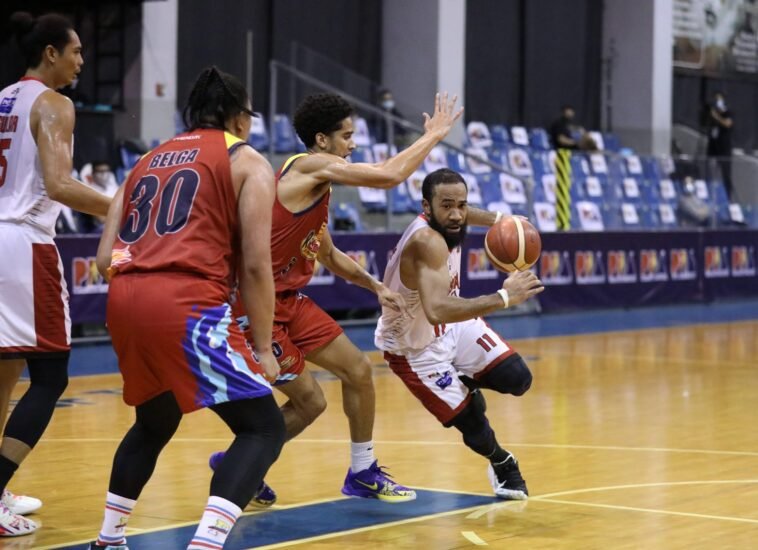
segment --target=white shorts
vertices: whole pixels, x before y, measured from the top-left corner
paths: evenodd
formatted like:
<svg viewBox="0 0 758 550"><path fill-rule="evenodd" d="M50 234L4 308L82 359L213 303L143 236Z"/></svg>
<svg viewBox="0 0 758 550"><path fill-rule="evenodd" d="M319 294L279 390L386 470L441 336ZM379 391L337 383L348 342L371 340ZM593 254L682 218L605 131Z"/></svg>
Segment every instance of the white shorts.
<svg viewBox="0 0 758 550"><path fill-rule="evenodd" d="M421 402L441 423L448 424L470 401L468 388L459 380L458 375L465 375L476 380L515 352L483 319L475 319L447 325L446 332L423 351L398 355L385 352L384 356L390 367Z"/></svg>
<svg viewBox="0 0 758 550"><path fill-rule="evenodd" d="M61 353L70 351L70 323L67 286L64 279L61 260L52 237L29 225L0 222L0 359L32 357L41 353Z"/></svg>

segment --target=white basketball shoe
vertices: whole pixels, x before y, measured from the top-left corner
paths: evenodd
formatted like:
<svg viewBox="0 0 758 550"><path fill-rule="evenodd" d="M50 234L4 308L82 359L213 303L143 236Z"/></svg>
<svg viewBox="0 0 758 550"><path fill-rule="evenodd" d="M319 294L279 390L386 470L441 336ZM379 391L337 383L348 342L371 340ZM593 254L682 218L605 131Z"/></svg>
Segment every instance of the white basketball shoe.
<svg viewBox="0 0 758 550"><path fill-rule="evenodd" d="M1 502L8 508L11 513L19 515L26 515L36 511L42 506L42 500L33 497L21 495L17 495L6 489L2 495Z"/></svg>
<svg viewBox="0 0 758 550"><path fill-rule="evenodd" d="M38 525L33 521L26 518L20 515L12 513L5 504L0 503L0 537L13 537L27 535L32 533L38 529Z"/></svg>

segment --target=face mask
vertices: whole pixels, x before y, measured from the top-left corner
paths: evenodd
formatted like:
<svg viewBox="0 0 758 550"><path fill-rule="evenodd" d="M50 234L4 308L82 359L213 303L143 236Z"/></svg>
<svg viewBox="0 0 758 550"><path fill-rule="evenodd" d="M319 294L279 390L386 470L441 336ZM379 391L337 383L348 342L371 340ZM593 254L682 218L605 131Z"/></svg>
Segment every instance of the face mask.
<svg viewBox="0 0 758 550"><path fill-rule="evenodd" d="M94 172L93 175L93 179L97 184L101 186L105 186L107 183L109 178L109 174L106 172Z"/></svg>
<svg viewBox="0 0 758 550"><path fill-rule="evenodd" d="M716 106L718 110L724 111L726 108L725 101L722 99L720 99L716 101Z"/></svg>
<svg viewBox="0 0 758 550"><path fill-rule="evenodd" d="M395 101L391 99L387 99L382 101L381 106L386 110L392 110L395 106Z"/></svg>

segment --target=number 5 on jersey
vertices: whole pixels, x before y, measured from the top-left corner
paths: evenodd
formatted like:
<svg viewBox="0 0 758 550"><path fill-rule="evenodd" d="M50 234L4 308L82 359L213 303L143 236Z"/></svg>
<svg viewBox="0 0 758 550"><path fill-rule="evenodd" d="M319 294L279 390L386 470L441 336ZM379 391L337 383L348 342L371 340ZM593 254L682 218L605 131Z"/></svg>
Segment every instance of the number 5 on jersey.
<svg viewBox="0 0 758 550"><path fill-rule="evenodd" d="M137 183L129 199L130 205L127 218L119 233L120 240L128 244L132 244L138 241L150 228L154 209L158 211L153 224L156 234L160 236L181 231L188 222L200 180L198 173L192 169L186 168L174 172L167 181L156 202L160 186L160 180L154 175L146 175Z"/></svg>

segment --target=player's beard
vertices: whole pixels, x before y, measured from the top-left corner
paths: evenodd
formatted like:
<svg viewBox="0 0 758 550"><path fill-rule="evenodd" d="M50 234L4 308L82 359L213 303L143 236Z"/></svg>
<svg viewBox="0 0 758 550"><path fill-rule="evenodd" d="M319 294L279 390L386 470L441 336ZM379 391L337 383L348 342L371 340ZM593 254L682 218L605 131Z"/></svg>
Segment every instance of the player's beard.
<svg viewBox="0 0 758 550"><path fill-rule="evenodd" d="M431 210L431 215L429 221L430 227L442 235L447 245L449 250L452 250L463 243L467 230L467 223L460 224L458 232L450 232L438 222L434 214L433 210Z"/></svg>

